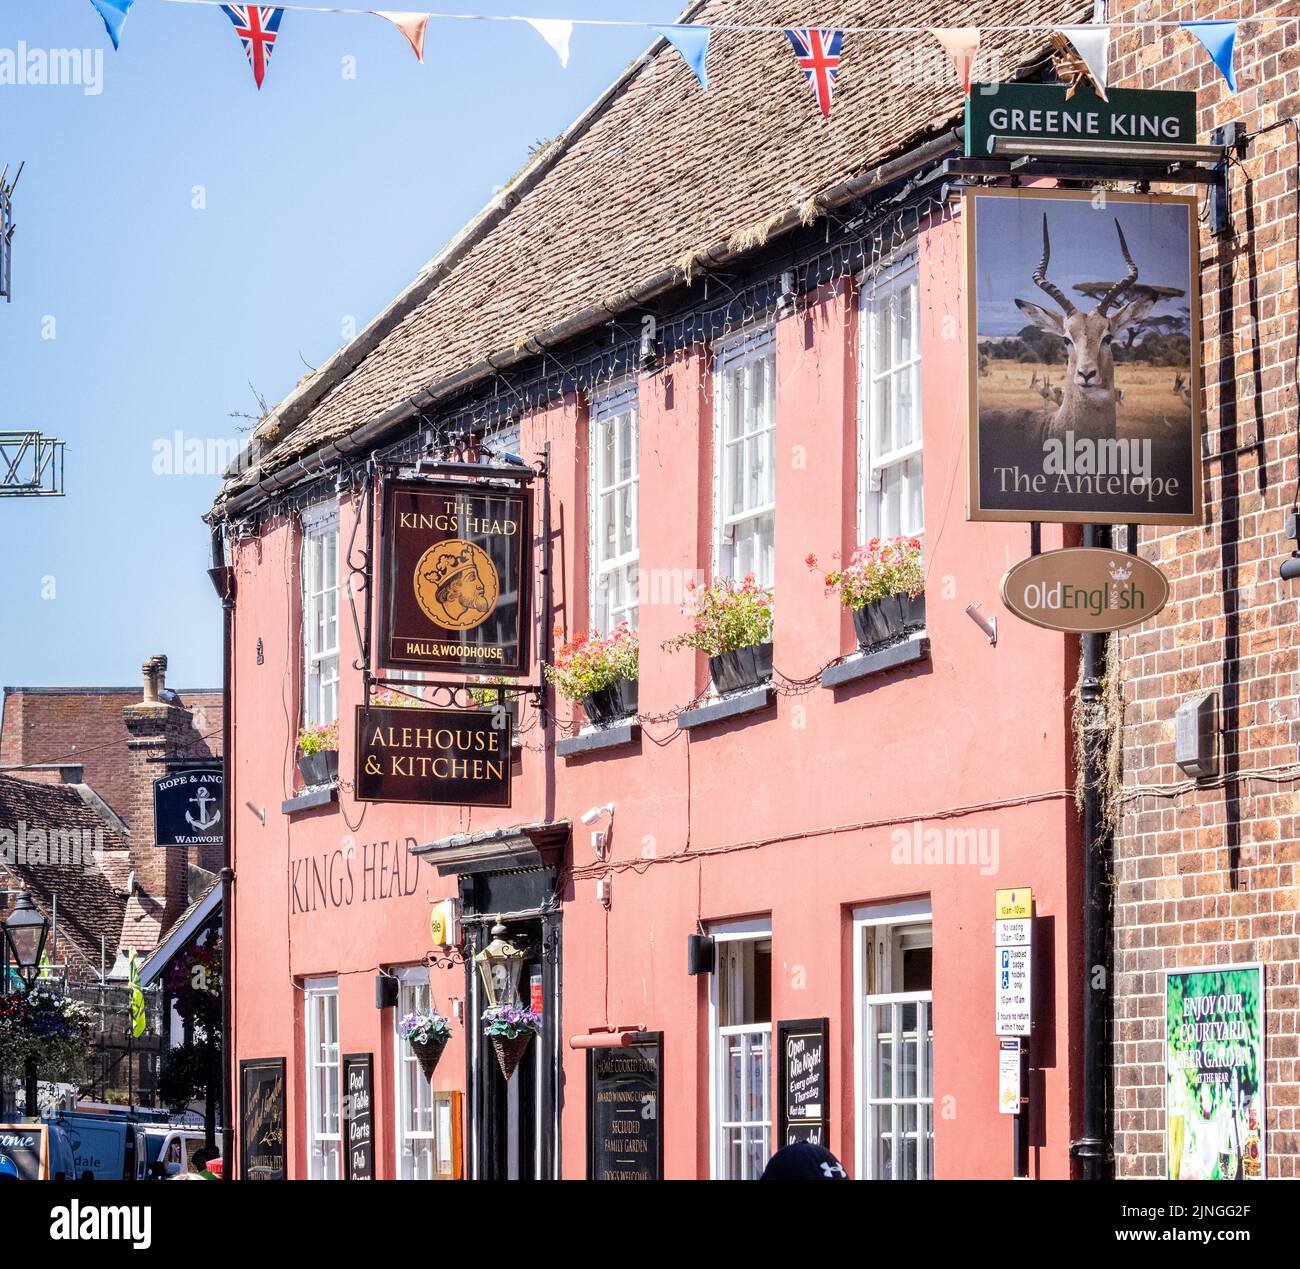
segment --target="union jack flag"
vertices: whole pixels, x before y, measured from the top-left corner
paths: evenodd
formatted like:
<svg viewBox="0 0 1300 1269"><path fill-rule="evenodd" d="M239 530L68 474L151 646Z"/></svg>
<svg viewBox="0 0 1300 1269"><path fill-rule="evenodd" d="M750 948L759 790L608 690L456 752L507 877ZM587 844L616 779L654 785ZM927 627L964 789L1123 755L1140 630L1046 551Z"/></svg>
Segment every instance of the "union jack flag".
<svg viewBox="0 0 1300 1269"><path fill-rule="evenodd" d="M284 10L278 7L251 5L230 5L222 4L221 8L233 23L247 54L259 91L264 78Z"/></svg>
<svg viewBox="0 0 1300 1269"><path fill-rule="evenodd" d="M812 90L824 117L828 117L839 71L840 53L843 36L843 31L809 28L785 29L799 64Z"/></svg>

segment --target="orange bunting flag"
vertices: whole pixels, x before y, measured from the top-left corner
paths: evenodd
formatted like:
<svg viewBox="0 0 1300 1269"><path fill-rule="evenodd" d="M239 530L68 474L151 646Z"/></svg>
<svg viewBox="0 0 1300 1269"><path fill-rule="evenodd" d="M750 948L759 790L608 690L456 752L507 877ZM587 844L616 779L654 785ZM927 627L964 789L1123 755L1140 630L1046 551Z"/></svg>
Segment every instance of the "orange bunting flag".
<svg viewBox="0 0 1300 1269"><path fill-rule="evenodd" d="M422 63L425 34L430 15L406 12L372 11L375 15L386 19L398 27L412 48L418 60Z"/></svg>
<svg viewBox="0 0 1300 1269"><path fill-rule="evenodd" d="M964 28L931 28L930 32L943 47L947 53L962 84L964 94L969 97L972 67L980 45L980 30L977 26Z"/></svg>

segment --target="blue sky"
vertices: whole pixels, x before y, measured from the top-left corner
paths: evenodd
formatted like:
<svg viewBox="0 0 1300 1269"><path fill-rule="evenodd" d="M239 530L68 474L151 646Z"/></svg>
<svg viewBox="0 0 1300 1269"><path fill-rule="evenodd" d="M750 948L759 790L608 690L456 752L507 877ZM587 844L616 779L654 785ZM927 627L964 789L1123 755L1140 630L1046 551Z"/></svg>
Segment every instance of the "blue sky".
<svg viewBox="0 0 1300 1269"><path fill-rule="evenodd" d="M1114 225L1119 218L1132 259L1139 265L1139 282L1188 290L1189 282L1188 218L1182 205L1153 205L1110 199L1104 207L1094 208L1091 199L1072 200L1028 198L982 199L978 216L978 273L979 333L982 337L1014 334L1030 323L1028 317L1014 304L1017 296L1053 310L1058 306L1032 283L1031 274L1041 255L1043 213L1047 211L1051 248L1047 277L1082 308L1091 302L1074 290L1076 282L1115 281L1124 276L1125 266ZM1191 302L1185 297L1164 299L1153 312L1174 313Z"/></svg>
<svg viewBox="0 0 1300 1269"><path fill-rule="evenodd" d="M377 17L288 12L260 94L232 25L218 9L136 0L116 54L89 0L6 0L0 11L0 49L102 49L103 91L88 95L79 86L0 85L0 165L27 161L16 195L12 304L0 303L0 430L33 427L68 441L66 499L0 499L0 684L79 685L134 683L148 654L167 652L173 686L216 686L220 677L220 612L206 575L210 539L201 519L219 484L214 475L155 475L155 445L180 431L187 438L233 438L259 408L249 383L272 405L342 342L349 318L359 330L526 159L530 147L561 132L652 40L649 31L577 27L567 71L540 37L523 23L430 23L423 67L395 28ZM680 9L672 0L600 5L582 0L470 5L476 12L672 21Z"/></svg>

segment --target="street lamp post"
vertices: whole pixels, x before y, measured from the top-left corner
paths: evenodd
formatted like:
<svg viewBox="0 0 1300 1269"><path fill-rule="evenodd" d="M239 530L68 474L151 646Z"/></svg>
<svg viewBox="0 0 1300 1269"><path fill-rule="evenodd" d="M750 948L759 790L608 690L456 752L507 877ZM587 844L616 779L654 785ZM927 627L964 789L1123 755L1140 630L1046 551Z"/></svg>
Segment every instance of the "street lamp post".
<svg viewBox="0 0 1300 1269"><path fill-rule="evenodd" d="M20 892L13 909L3 924L5 943L8 952L26 986L26 990L30 992L40 972L40 964L49 928L48 919L33 905L29 892ZM27 1114L31 1117L38 1116L37 1097L37 1066L34 1058L29 1058L25 1065L25 1089Z"/></svg>

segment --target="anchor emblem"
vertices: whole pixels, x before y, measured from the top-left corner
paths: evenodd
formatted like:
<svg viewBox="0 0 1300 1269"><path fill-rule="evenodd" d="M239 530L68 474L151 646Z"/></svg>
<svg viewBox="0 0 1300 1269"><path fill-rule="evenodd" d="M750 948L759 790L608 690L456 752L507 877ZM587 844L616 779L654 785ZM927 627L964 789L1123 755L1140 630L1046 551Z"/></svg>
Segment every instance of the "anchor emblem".
<svg viewBox="0 0 1300 1269"><path fill-rule="evenodd" d="M219 800L210 793L206 785L200 785L195 796L188 800L198 806L198 819L188 811L184 815L188 824L197 832L207 832L219 823L221 816L219 809L213 811L209 817L208 809L209 805L217 805Z"/></svg>

